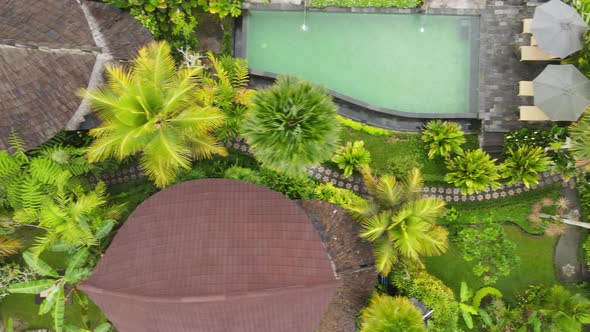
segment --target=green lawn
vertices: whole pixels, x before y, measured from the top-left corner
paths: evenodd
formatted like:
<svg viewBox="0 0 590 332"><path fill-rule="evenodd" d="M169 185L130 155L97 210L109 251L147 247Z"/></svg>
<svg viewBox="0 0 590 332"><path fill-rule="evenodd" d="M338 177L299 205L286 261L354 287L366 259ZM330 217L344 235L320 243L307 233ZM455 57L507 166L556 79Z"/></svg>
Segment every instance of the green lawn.
<svg viewBox="0 0 590 332"><path fill-rule="evenodd" d="M527 234L514 225L506 225L504 227L510 240L517 244L516 254L521 258L520 264L509 276L500 278L494 287L498 288L503 293L506 300L510 303L515 303L515 296L532 284L549 286L558 283L553 264L553 257L554 249L557 239L543 236L535 236ZM472 268L475 262L468 262L464 261L461 254L455 245L451 243L448 251L442 256L424 258L428 272L439 278L455 292L458 299L461 280L467 282L471 288L478 289L484 285L479 278L473 275Z"/></svg>
<svg viewBox="0 0 590 332"><path fill-rule="evenodd" d="M478 223L486 218L490 218L495 221L506 222L512 222L518 225L525 231L532 234L541 234L544 230L537 228L533 228L528 220L533 205L545 198L557 199L561 196L560 189L561 184L555 184L540 189L520 194L515 196L482 202L472 202L448 204L448 207L455 207L460 213L457 223L466 224L471 224ZM550 214L555 214L555 207L544 207L542 212Z"/></svg>
<svg viewBox="0 0 590 332"><path fill-rule="evenodd" d="M361 131L354 130L342 125L341 136L341 143L360 140L365 142L365 148L371 152L372 161L370 165L377 173L389 173L388 168L389 164L401 160L402 156L406 156L417 163L422 171L425 182L429 185L436 185L451 186L443 180L446 170L444 162L442 159L429 160L427 156L427 150L419 134L410 134L394 133L390 136L373 136ZM477 137L474 135L467 135L467 142L464 148L477 148Z"/></svg>

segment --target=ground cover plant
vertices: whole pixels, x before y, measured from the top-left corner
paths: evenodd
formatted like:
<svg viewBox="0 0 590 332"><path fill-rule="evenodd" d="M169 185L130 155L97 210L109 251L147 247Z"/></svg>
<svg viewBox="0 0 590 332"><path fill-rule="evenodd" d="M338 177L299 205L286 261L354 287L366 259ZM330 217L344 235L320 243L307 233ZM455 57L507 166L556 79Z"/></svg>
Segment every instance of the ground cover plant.
<svg viewBox="0 0 590 332"><path fill-rule="evenodd" d="M309 4L310 7L316 7L320 8L329 7L386 7L409 8L415 8L421 6L423 1L421 0L311 0Z"/></svg>

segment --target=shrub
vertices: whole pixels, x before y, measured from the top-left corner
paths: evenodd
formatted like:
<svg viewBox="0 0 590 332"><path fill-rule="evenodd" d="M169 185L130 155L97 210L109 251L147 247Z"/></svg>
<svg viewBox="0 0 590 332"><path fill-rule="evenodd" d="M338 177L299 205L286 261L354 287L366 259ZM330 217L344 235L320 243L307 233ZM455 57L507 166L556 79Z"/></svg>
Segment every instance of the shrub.
<svg viewBox="0 0 590 332"><path fill-rule="evenodd" d="M336 163L340 169L344 170L344 176L347 177L351 176L354 170L356 170L363 166L368 165L371 161L371 155L369 151L364 148L364 141L356 141L354 142L349 142L344 146L337 150L332 160L332 161Z"/></svg>
<svg viewBox="0 0 590 332"><path fill-rule="evenodd" d="M416 332L427 332L426 328L424 324L421 311L407 298L398 296L394 297L383 295L374 294L371 299L367 307L363 308L360 313L361 326L359 332L393 331Z"/></svg>
<svg viewBox="0 0 590 332"><path fill-rule="evenodd" d="M516 254L516 245L507 239L505 231L500 225L486 219L485 223L472 227L466 228L460 231L457 242L465 260L469 262L473 261L477 262L473 269L474 274L479 277L482 277L484 284L489 285L494 284L497 280L499 276L505 276L509 275L512 269L519 263L520 259Z"/></svg>
<svg viewBox="0 0 590 332"><path fill-rule="evenodd" d="M415 168L422 169L422 164L410 155L403 154L405 155L400 155L393 158L387 159L387 169L388 173L400 179L404 179L411 170Z"/></svg>
<svg viewBox="0 0 590 332"><path fill-rule="evenodd" d="M271 170L262 168L259 175L262 177L262 185L274 190L282 193L290 199L310 199L314 198L314 194L315 182L310 179L308 175L291 176Z"/></svg>
<svg viewBox="0 0 590 332"><path fill-rule="evenodd" d="M509 147L507 151L508 155L504 163L504 177L509 178L509 185L518 182L522 182L527 188L538 184L539 180L539 173L544 172L550 169L551 160L545 153L541 147L536 147L524 145L514 149Z"/></svg>
<svg viewBox="0 0 590 332"><path fill-rule="evenodd" d="M582 245L584 252L585 261L588 266L590 266L590 235L587 235L585 240Z"/></svg>
<svg viewBox="0 0 590 332"><path fill-rule="evenodd" d="M36 279L38 275L35 271L30 268L21 266L15 263L5 263L3 262L0 266L0 303L4 298L10 294L8 290L9 286L13 284L30 281Z"/></svg>
<svg viewBox="0 0 590 332"><path fill-rule="evenodd" d="M445 176L445 181L460 188L463 194L472 194L483 190L489 187L497 187L501 184L497 181L501 178L501 167L495 164L496 159L491 159L489 154L480 149L475 150L469 150L464 152L451 160L447 161L447 168L448 172Z"/></svg>
<svg viewBox="0 0 590 332"><path fill-rule="evenodd" d="M431 120L422 130L422 139L428 146L429 150L428 155L430 159L434 159L434 157L439 156L445 158L449 158L453 154L460 154L462 151L462 144L466 142L463 132L457 123L438 120Z"/></svg>
<svg viewBox="0 0 590 332"><path fill-rule="evenodd" d="M519 147L524 145L544 148L550 146L551 143L565 141L567 136L567 129L563 127L559 127L555 123L550 130L522 128L516 131L504 135L504 151L513 150L517 149Z"/></svg>
<svg viewBox="0 0 590 332"><path fill-rule="evenodd" d="M320 184L315 188L314 192L315 198L329 202L340 206L345 207L349 205L353 202L361 199L360 196L356 195L353 191L346 189L336 187L330 182Z"/></svg>
<svg viewBox="0 0 590 332"><path fill-rule="evenodd" d="M372 136L392 136L392 131L385 129L372 126L355 121L351 119L345 118L341 116L337 116L338 122L345 126L355 130L363 132Z"/></svg>
<svg viewBox="0 0 590 332"><path fill-rule="evenodd" d="M422 0L311 0L310 7L316 7L320 8L329 7L377 7L384 8L388 7L405 8L416 8L422 5Z"/></svg>
<svg viewBox="0 0 590 332"><path fill-rule="evenodd" d="M282 171L292 175L303 173L305 168L321 162L332 156L338 145L339 135L339 127L336 120L337 109L324 88L296 78L285 76L279 76L275 85L257 92L252 99L252 105L242 126L241 134L253 149L255 158L261 162L263 166L278 171Z"/></svg>
<svg viewBox="0 0 590 332"><path fill-rule="evenodd" d="M227 169L224 174L224 178L233 179L251 183L258 184L262 184L263 180L257 172L251 169L238 166L234 166Z"/></svg>
<svg viewBox="0 0 590 332"><path fill-rule="evenodd" d="M475 293L472 300L472 306L476 309L480 307L482 301L485 297L490 296L497 298L502 298L503 294L497 289L493 287L484 287L475 292Z"/></svg>
<svg viewBox="0 0 590 332"><path fill-rule="evenodd" d="M394 269L394 271L390 276L390 281L403 295L416 298L421 301L429 308L434 310L432 320L428 321L428 326L430 331L443 332L455 332L459 330L458 325L459 307L452 290L445 285L442 281L424 271L409 267L408 270L401 268Z"/></svg>

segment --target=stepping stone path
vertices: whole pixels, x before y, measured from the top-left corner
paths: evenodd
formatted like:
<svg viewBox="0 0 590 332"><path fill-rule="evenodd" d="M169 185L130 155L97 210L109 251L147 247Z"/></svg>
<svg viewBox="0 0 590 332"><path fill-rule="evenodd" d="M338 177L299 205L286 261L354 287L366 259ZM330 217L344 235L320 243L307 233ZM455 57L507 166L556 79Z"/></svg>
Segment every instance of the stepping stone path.
<svg viewBox="0 0 590 332"><path fill-rule="evenodd" d="M562 178L558 175L553 175L548 172L542 174L538 185L528 188L521 184L503 185L495 189L489 188L482 192L476 194L466 195L462 195L459 188L437 187L423 187L423 197L437 197L442 199L447 202L472 202L485 201L513 196L518 194L561 182ZM358 176L345 177L339 172L322 166L318 166L307 170L311 177L320 182L331 182L336 186L342 188L349 189L362 194L368 193L362 179ZM145 177L138 165L130 165L130 166L102 176L101 180L110 185L118 184ZM233 149L252 154L252 150L243 139L239 138L231 142L224 145Z"/></svg>

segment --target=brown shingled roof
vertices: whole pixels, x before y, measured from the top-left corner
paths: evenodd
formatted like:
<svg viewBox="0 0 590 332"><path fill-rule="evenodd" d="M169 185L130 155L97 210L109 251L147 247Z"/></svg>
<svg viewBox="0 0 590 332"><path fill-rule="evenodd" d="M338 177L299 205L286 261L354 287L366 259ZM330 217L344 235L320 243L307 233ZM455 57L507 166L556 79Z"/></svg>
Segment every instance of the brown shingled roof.
<svg viewBox="0 0 590 332"><path fill-rule="evenodd" d="M175 331L238 332L310 332L316 329L340 283L320 238L304 211L294 202L275 192L263 187L234 180L208 179L185 182L160 192L141 204L120 229L90 278L81 286L121 332Z"/></svg>
<svg viewBox="0 0 590 332"><path fill-rule="evenodd" d="M96 58L101 56L109 62L129 59L142 46L151 40L149 32L130 15L107 4L84 1L68 0L0 0L0 149L7 149L9 132L13 127L30 148L42 143L68 125L68 129L75 129L84 119L87 109L80 107L81 99L75 95L79 89L89 87L90 82L100 82L104 64ZM82 7L88 8L88 20ZM100 35L100 43L93 38Z"/></svg>

